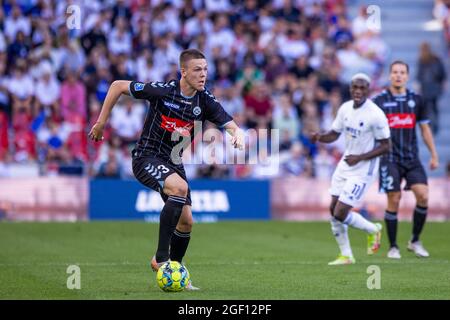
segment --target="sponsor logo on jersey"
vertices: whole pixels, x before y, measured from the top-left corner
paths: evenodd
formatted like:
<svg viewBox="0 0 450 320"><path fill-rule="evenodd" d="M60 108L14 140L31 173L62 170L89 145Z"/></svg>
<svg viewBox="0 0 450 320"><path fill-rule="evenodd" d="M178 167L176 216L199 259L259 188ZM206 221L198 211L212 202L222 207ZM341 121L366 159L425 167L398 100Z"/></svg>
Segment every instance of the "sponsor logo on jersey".
<svg viewBox="0 0 450 320"><path fill-rule="evenodd" d="M390 114L387 114L390 129L391 128L408 129L413 128L415 127L416 119L416 117L414 113L394 113Z"/></svg>
<svg viewBox="0 0 450 320"><path fill-rule="evenodd" d="M384 104L383 102L383 107L395 107L397 106L397 102L385 102Z"/></svg>
<svg viewBox="0 0 450 320"><path fill-rule="evenodd" d="M193 103L190 101L186 101L188 100L181 99L180 102L187 105L191 105Z"/></svg>
<svg viewBox="0 0 450 320"><path fill-rule="evenodd" d="M348 127L345 127L345 132L346 130L347 134L353 138L358 138L356 137L360 136L362 131L361 130L350 127L346 126Z"/></svg>
<svg viewBox="0 0 450 320"><path fill-rule="evenodd" d="M161 128L162 128L170 132L174 132L175 131L179 133L183 136L189 136L190 132L193 128L194 127L194 123L181 120L180 119L172 118L162 115Z"/></svg>
<svg viewBox="0 0 450 320"><path fill-rule="evenodd" d="M197 116L201 114L201 108L198 106L197 106L193 108L193 113L196 117Z"/></svg>
<svg viewBox="0 0 450 320"><path fill-rule="evenodd" d="M157 88L167 88L175 86L175 83L173 82L166 83L160 82L151 82L149 83L152 87Z"/></svg>
<svg viewBox="0 0 450 320"><path fill-rule="evenodd" d="M134 86L134 90L137 91L142 91L144 87L144 83L135 83Z"/></svg>
<svg viewBox="0 0 450 320"><path fill-rule="evenodd" d="M179 105L172 103L171 103L167 101L163 101L164 105L170 108L177 109L181 108L180 107Z"/></svg>

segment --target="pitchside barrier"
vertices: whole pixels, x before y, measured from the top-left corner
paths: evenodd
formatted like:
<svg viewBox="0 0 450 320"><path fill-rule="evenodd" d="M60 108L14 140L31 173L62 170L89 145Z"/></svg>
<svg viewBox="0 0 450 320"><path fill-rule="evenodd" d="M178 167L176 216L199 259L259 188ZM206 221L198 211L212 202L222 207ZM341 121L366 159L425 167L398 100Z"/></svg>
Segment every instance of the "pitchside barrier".
<svg viewBox="0 0 450 320"><path fill-rule="evenodd" d="M134 180L90 180L86 178L62 177L43 177L39 178L0 178L0 220L39 221L129 220L139 220L151 222L159 222L159 213L163 205L159 194L146 188ZM212 222L220 220L259 220L268 219L291 220L329 220L329 181L294 177L268 181L262 180L194 180L190 182L193 212L196 222ZM430 180L429 220L440 221L450 219L450 179L435 178ZM368 191L361 206L358 210L374 219L382 220L386 203L385 195L378 192L375 182ZM399 215L401 220L410 220L415 203L412 191L403 193Z"/></svg>
<svg viewBox="0 0 450 320"><path fill-rule="evenodd" d="M191 190L192 207L194 219L198 222L213 222L218 220L243 219L270 219L270 189L268 181L252 180L235 181L223 180L194 180L189 183ZM159 194L146 188L135 181L109 180L91 180L90 185L89 215L92 220L129 219L153 222L159 222L159 215L164 204Z"/></svg>

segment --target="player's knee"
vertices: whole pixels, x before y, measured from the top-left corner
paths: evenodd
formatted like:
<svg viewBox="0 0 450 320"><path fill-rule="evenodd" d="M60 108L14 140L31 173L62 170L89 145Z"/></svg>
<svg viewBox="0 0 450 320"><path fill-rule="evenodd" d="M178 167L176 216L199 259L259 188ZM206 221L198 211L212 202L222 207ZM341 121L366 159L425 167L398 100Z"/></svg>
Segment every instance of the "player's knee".
<svg viewBox="0 0 450 320"><path fill-rule="evenodd" d="M184 197L186 197L188 192L188 187L186 183L184 183L177 186L172 189L173 193L171 194L174 195Z"/></svg>
<svg viewBox="0 0 450 320"><path fill-rule="evenodd" d="M177 230L178 230L182 232L191 232L192 230L193 225L193 221L192 217L187 217L184 219L180 219L179 223L178 221Z"/></svg>
<svg viewBox="0 0 450 320"><path fill-rule="evenodd" d="M173 195L182 197L186 197L188 192L188 187L187 183L183 180L178 180L177 182L165 185L163 190L165 194L170 195L168 196Z"/></svg>
<svg viewBox="0 0 450 320"><path fill-rule="evenodd" d="M339 208L338 210L336 207L333 213L334 218L339 221L342 222L346 219L348 212L349 211L345 208Z"/></svg>
<svg viewBox="0 0 450 320"><path fill-rule="evenodd" d="M427 207L428 205L428 192L422 192L418 194L417 195L417 204L422 207Z"/></svg>
<svg viewBox="0 0 450 320"><path fill-rule="evenodd" d="M401 193L399 192L397 193L389 194L388 197L388 199L390 206L393 206L398 208L400 203L401 197Z"/></svg>

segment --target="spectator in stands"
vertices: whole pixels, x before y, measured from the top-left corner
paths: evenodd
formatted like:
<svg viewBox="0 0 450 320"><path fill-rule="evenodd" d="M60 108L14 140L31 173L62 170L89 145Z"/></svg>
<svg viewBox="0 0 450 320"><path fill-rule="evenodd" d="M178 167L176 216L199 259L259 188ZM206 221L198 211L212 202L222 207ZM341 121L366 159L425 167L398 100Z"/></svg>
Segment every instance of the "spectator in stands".
<svg viewBox="0 0 450 320"><path fill-rule="evenodd" d="M257 0L233 1L228 0L184 1L106 1L92 0L79 3L83 13L82 28L69 30L66 25L67 14L67 2L38 1L0 6L0 20L4 22L0 32L0 109L6 112L10 127L2 127L2 149L6 128L13 161L42 161L45 168L46 152L50 149L48 174L80 172L71 169L71 164L96 162L92 169L83 171L96 176L102 164L102 175L116 176L118 167L122 178L130 172L129 153L122 147L136 140L135 124L144 117L140 107L124 107L114 111L116 120L105 131L104 144L87 143L84 131L86 124L96 117L109 85L113 80L134 78L146 82L179 77L177 67L180 50L188 47L201 49L208 58L208 88L214 91L224 107L242 127L249 126L258 129L279 128L283 148L288 151L299 139L308 162L317 152L304 133L309 127L318 128L323 121L328 121L334 112L336 101L344 99L350 74L356 69L373 74L380 65L380 54L372 54L380 49L372 37L360 39L365 32L364 11L351 25L347 18L346 5L344 0L310 1L279 0L262 2ZM241 177L271 177L279 175L269 154L265 159L270 161L255 167L244 164L230 168L229 174L213 167L207 175ZM50 136L49 120L53 122L57 132L64 131L63 136L56 134L51 144L62 144L58 148L49 145L45 135ZM114 153L116 158L109 160L108 153ZM41 75L41 65L46 71L46 75ZM254 139L248 143L253 146L258 142ZM447 22L448 10L445 6L445 18ZM331 155L335 151L326 149ZM36 156L36 146L40 153Z"/></svg>
<svg viewBox="0 0 450 320"><path fill-rule="evenodd" d="M272 122L272 128L280 130L280 133L283 132L283 136L291 143L298 138L300 132L299 121L299 117L294 107L291 102L290 98L288 94L283 94L275 101Z"/></svg>
<svg viewBox="0 0 450 320"><path fill-rule="evenodd" d="M248 127L255 127L257 123L265 123L264 127L268 128L267 127L270 121L272 113L272 104L269 93L269 89L266 83L262 82L255 82L250 91L244 98L245 104L245 108L247 115L248 123Z"/></svg>
<svg viewBox="0 0 450 320"><path fill-rule="evenodd" d="M11 15L7 15L4 21L4 32L7 37L9 42L13 42L16 38L17 33L20 31L22 32L24 36L28 37L31 33L31 20L23 15L22 11L19 5L15 4L11 10Z"/></svg>
<svg viewBox="0 0 450 320"><path fill-rule="evenodd" d="M118 17L115 22L114 27L112 30L108 40L108 50L115 55L122 54L120 53L130 54L132 49L132 38L130 32L128 31L127 20L123 17Z"/></svg>
<svg viewBox="0 0 450 320"><path fill-rule="evenodd" d="M234 33L230 27L228 16L224 14L220 14L216 16L212 32L208 35L208 46L212 49L218 47L220 51L220 57L223 58L230 56L232 52L233 46L235 41L235 37Z"/></svg>
<svg viewBox="0 0 450 320"><path fill-rule="evenodd" d="M330 179L333 173L336 164L334 159L332 155L328 151L325 145L319 145L317 154L313 160L314 174L314 178L326 180Z"/></svg>
<svg viewBox="0 0 450 320"><path fill-rule="evenodd" d="M353 35L357 38L368 31L368 26L367 28L368 22L368 18L367 7L366 5L362 5L359 9L357 17L352 21L352 28L351 30Z"/></svg>
<svg viewBox="0 0 450 320"><path fill-rule="evenodd" d="M60 114L60 86L59 82L55 77L54 72L50 63L46 60L43 60L39 66L39 71L40 75L35 88L35 104L34 113L36 114L40 112L41 110L45 110L48 114Z"/></svg>
<svg viewBox="0 0 450 320"><path fill-rule="evenodd" d="M18 111L23 109L31 114L32 101L35 92L33 79L28 75L27 69L27 65L25 60L17 60L16 65L13 67L12 76L6 83L7 88L12 98L12 104L13 114Z"/></svg>
<svg viewBox="0 0 450 320"><path fill-rule="evenodd" d="M69 121L76 115L81 116L83 119L87 119L86 94L86 90L84 84L79 80L76 71L67 71L66 78L63 82L61 88L61 98L60 102L61 108L61 115L65 121Z"/></svg>
<svg viewBox="0 0 450 320"><path fill-rule="evenodd" d="M121 177L121 167L119 162L115 156L114 155L113 151L111 150L108 155L108 157L106 161L101 164L98 172L96 176L98 178L110 178L117 179Z"/></svg>
<svg viewBox="0 0 450 320"><path fill-rule="evenodd" d="M146 110L142 104L131 98L124 98L121 104L117 105L112 111L111 118L111 127L113 128L113 132L120 138L122 142L122 146L127 146L132 147L137 141L141 133L143 125L144 115Z"/></svg>
<svg viewBox="0 0 450 320"><path fill-rule="evenodd" d="M271 55L268 59L267 65L265 67L265 81L271 84L279 77L284 75L286 74L288 70L287 66L280 55Z"/></svg>
<svg viewBox="0 0 450 320"><path fill-rule="evenodd" d="M9 121L6 112L0 109L0 161L2 161L6 156L9 152L9 140L8 133Z"/></svg>
<svg viewBox="0 0 450 320"><path fill-rule="evenodd" d="M449 55L450 57L450 1L448 0L435 0L435 5L433 10L433 14L435 18L439 20L442 24L444 32L444 36L447 43L448 56Z"/></svg>
<svg viewBox="0 0 450 320"><path fill-rule="evenodd" d="M14 41L9 45L7 50L8 52L8 64L12 65L15 64L17 59L22 58L20 59L25 59L28 57L30 49L30 45L25 37L24 33L22 30L18 30L15 37Z"/></svg>
<svg viewBox="0 0 450 320"><path fill-rule="evenodd" d="M314 70L310 65L308 60L308 56L304 55L302 55L296 59L295 63L289 70L289 72L296 76L299 79L303 79L308 78L310 74L314 72Z"/></svg>
<svg viewBox="0 0 450 320"><path fill-rule="evenodd" d="M282 174L285 176L303 176L312 177L312 169L309 157L308 156L301 143L297 141L297 142L293 143L290 149L289 153L289 157L282 165Z"/></svg>
<svg viewBox="0 0 450 320"><path fill-rule="evenodd" d="M7 58L5 53L0 52L0 112L5 112L5 114L10 121L12 114L12 109L10 101L10 97L8 91L8 81L6 76Z"/></svg>
<svg viewBox="0 0 450 320"><path fill-rule="evenodd" d="M420 47L420 52L418 66L417 79L420 85L422 98L430 113L431 126L434 134L438 133L439 125L439 120L438 101L443 92L443 90L446 78L446 73L444 65L437 55L432 51L428 43L422 43Z"/></svg>
<svg viewBox="0 0 450 320"><path fill-rule="evenodd" d="M57 123L53 118L48 117L44 125L40 127L37 133L37 137L39 146L39 151L41 160L46 161L53 161L58 162L63 158L62 154L65 143L70 133L70 129L68 128L67 124L63 123Z"/></svg>

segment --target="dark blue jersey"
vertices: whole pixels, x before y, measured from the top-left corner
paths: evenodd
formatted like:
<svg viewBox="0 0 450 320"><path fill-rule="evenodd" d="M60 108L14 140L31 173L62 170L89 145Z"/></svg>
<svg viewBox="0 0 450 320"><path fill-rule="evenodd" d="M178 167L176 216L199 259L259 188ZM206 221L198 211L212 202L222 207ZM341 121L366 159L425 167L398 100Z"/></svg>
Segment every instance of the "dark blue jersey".
<svg viewBox="0 0 450 320"><path fill-rule="evenodd" d="M232 117L228 115L216 98L207 90L197 91L195 95L191 97L183 96L180 91L180 82L177 80L172 80L168 82L157 82L143 83L134 81L130 83L129 92L135 98L148 100L150 104L149 110L146 116L143 130L140 138L136 146L136 156L154 156L170 162L172 151L181 141L180 136L189 136L193 139L194 129L194 121L199 121L204 122L207 120L220 127L232 121Z"/></svg>
<svg viewBox="0 0 450 320"><path fill-rule="evenodd" d="M388 120L391 133L392 148L389 153L382 156L382 160L387 160L391 162L401 162L419 159L416 132L416 123L428 123L429 119L427 109L422 100L421 96L416 94L412 90L407 90L405 95L394 95L387 89L372 99L384 112Z"/></svg>

